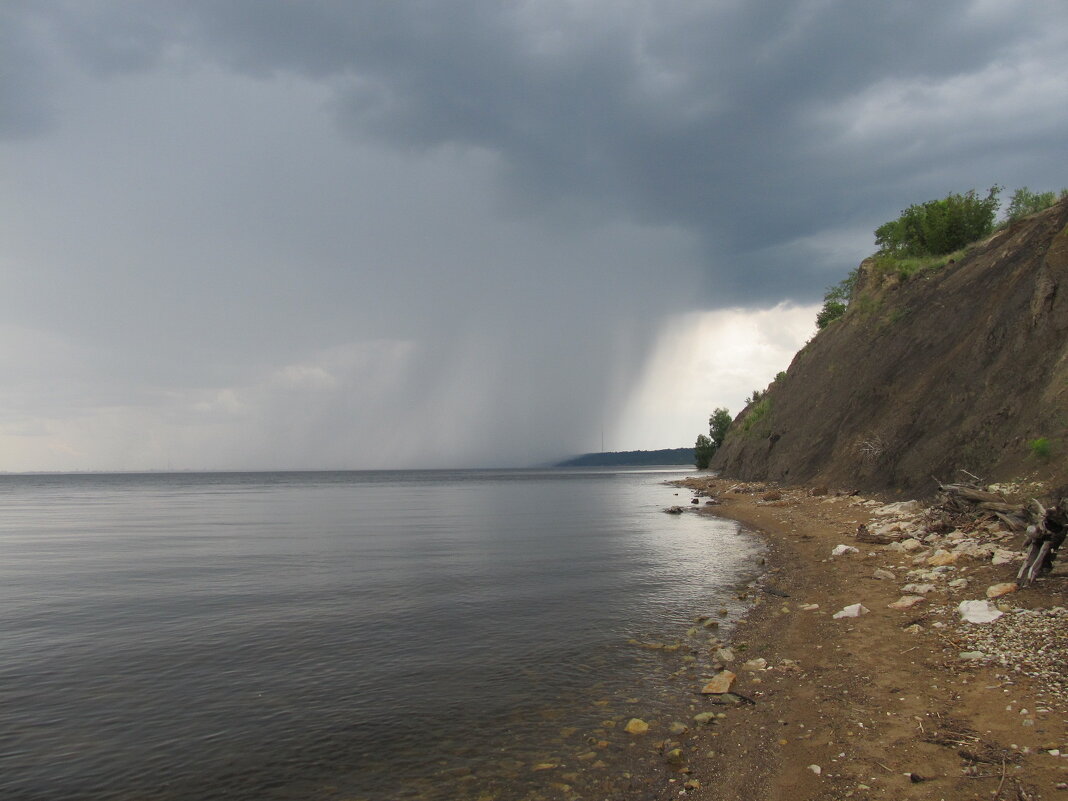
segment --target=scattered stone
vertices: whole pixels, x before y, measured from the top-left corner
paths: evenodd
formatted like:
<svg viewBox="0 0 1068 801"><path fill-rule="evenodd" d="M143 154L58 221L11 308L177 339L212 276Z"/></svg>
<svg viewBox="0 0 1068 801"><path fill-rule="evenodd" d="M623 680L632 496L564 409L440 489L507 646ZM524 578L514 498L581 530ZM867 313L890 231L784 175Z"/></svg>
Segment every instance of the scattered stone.
<svg viewBox="0 0 1068 801"><path fill-rule="evenodd" d="M822 768L817 764L812 764L808 766L808 769L818 776L822 774Z"/></svg>
<svg viewBox="0 0 1068 801"><path fill-rule="evenodd" d="M537 763L532 768L533 771L541 771L557 769L558 765L554 763Z"/></svg>
<svg viewBox="0 0 1068 801"><path fill-rule="evenodd" d="M924 547L922 542L914 538L910 538L901 542L900 545L901 549L907 552L914 552L923 548Z"/></svg>
<svg viewBox="0 0 1068 801"><path fill-rule="evenodd" d="M762 496L762 500L767 501L777 501L782 499L782 493L775 490L773 490L766 493Z"/></svg>
<svg viewBox="0 0 1068 801"><path fill-rule="evenodd" d="M685 511L683 507L675 505L664 509L665 513L676 515L681 514Z"/></svg>
<svg viewBox="0 0 1068 801"><path fill-rule="evenodd" d="M1002 549L995 549L991 559L991 565L998 566L1008 564L1017 560L1021 555L1014 552Z"/></svg>
<svg viewBox="0 0 1068 801"><path fill-rule="evenodd" d="M919 595L905 595L896 601L888 604L889 608L900 610L908 609L919 603L926 601L926 597Z"/></svg>
<svg viewBox="0 0 1068 801"><path fill-rule="evenodd" d="M925 595L936 590L935 585L928 583L911 583L903 586L902 591L910 594Z"/></svg>
<svg viewBox="0 0 1068 801"><path fill-rule="evenodd" d="M673 748L665 754L665 758L668 763L672 765L680 765L685 763L685 756L683 752L680 748Z"/></svg>
<svg viewBox="0 0 1068 801"><path fill-rule="evenodd" d="M724 670L708 682L705 685L701 690L702 694L721 694L729 692L730 688L736 677L736 674L729 670Z"/></svg>
<svg viewBox="0 0 1068 801"><path fill-rule="evenodd" d="M958 606L958 610L965 622L981 624L993 622L1004 614L995 608L986 600L972 600L970 601L962 601Z"/></svg>
<svg viewBox="0 0 1068 801"><path fill-rule="evenodd" d="M694 721L699 725L709 725L715 723L716 718L716 714L711 712L703 712L705 713L700 713L694 716Z"/></svg>
<svg viewBox="0 0 1068 801"><path fill-rule="evenodd" d="M814 611L820 608L819 604L811 603L800 605L799 609L803 611Z"/></svg>
<svg viewBox="0 0 1068 801"><path fill-rule="evenodd" d="M992 599L1015 592L1018 588L1014 582L1006 582L992 585L986 589L986 597Z"/></svg>
<svg viewBox="0 0 1068 801"><path fill-rule="evenodd" d="M714 658L718 661L724 663L729 663L736 659L732 649L725 647L723 648L719 648L715 651Z"/></svg>
<svg viewBox="0 0 1068 801"><path fill-rule="evenodd" d="M873 576L874 578L882 580L895 580L895 574L888 570L879 568L874 571Z"/></svg>
<svg viewBox="0 0 1068 801"><path fill-rule="evenodd" d="M829 491L828 487L823 485L818 486L814 487L810 490L809 495L814 497L827 495Z"/></svg>
<svg viewBox="0 0 1068 801"><path fill-rule="evenodd" d="M759 671L767 669L767 661L762 658L755 658L745 662L742 666L742 669L749 671Z"/></svg>
<svg viewBox="0 0 1068 801"><path fill-rule="evenodd" d="M624 730L628 733L634 735L639 735L648 732L649 728L649 724L638 718L632 718L625 727Z"/></svg>
<svg viewBox="0 0 1068 801"><path fill-rule="evenodd" d="M680 722L676 721L671 723L669 729L669 733L675 736L679 736L688 732L689 730L688 726Z"/></svg>
<svg viewBox="0 0 1068 801"><path fill-rule="evenodd" d="M980 651L967 651L959 653L959 658L963 661L981 661L987 659L987 655Z"/></svg>
<svg viewBox="0 0 1068 801"><path fill-rule="evenodd" d="M842 544L838 544L832 551L831 555L834 557L850 553L859 553L859 549L855 547Z"/></svg>
<svg viewBox="0 0 1068 801"><path fill-rule="evenodd" d="M919 501L913 500L905 501L887 504L879 507L872 510L872 514L876 516L907 516L915 514L921 511L922 507Z"/></svg>
<svg viewBox="0 0 1068 801"><path fill-rule="evenodd" d="M861 604L857 603L845 607L831 616L835 619L858 617L871 611Z"/></svg>
<svg viewBox="0 0 1068 801"><path fill-rule="evenodd" d="M927 564L934 567L941 566L951 565L956 563L960 556L960 552L950 552L939 549L932 556L927 559Z"/></svg>
<svg viewBox="0 0 1068 801"><path fill-rule="evenodd" d="M967 587L970 583L967 578L958 578L948 582L948 586L953 589L963 589Z"/></svg>

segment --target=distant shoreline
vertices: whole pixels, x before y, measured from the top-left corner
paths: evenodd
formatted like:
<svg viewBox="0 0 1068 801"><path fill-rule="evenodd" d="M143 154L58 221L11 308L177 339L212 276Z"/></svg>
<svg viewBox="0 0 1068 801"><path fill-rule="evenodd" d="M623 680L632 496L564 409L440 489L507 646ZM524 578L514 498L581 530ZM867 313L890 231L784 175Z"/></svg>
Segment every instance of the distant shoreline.
<svg viewBox="0 0 1068 801"><path fill-rule="evenodd" d="M690 468L694 468L694 447L683 447L668 449L588 453L553 464L552 467L596 467L619 466L684 466Z"/></svg>

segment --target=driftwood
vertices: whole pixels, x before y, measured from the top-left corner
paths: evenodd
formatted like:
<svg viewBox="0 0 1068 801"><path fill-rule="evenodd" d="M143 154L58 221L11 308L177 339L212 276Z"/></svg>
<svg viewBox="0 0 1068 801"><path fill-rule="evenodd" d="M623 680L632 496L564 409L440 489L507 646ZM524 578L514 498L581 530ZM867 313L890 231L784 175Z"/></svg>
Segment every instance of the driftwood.
<svg viewBox="0 0 1068 801"><path fill-rule="evenodd" d="M987 513L997 518L1013 531L1023 531L1029 520L1027 508L1021 505L1010 503L1007 498L999 493L991 492L969 483L943 484L939 482L940 497L939 504L940 508L952 514L966 514Z"/></svg>
<svg viewBox="0 0 1068 801"><path fill-rule="evenodd" d="M1047 510L1038 500L1032 499L1028 507L1032 523L1027 526L1026 555L1025 560L1017 576L1017 582L1026 585L1032 583L1037 576L1051 571L1058 550L1063 543L1068 533L1068 498L1063 498Z"/></svg>
<svg viewBox="0 0 1068 801"><path fill-rule="evenodd" d="M856 540L864 543L885 545L902 539L904 535L898 534L883 534L870 531L864 523L858 525L855 535Z"/></svg>
<svg viewBox="0 0 1068 801"><path fill-rule="evenodd" d="M1048 509L1035 498L1025 505L1012 504L1003 496L970 483L944 484L939 483L941 509L952 514L988 514L997 518L1014 531L1026 531L1025 560L1017 575L1017 582L1023 585L1031 584L1038 576L1051 571L1056 556L1068 533L1068 498L1062 498Z"/></svg>

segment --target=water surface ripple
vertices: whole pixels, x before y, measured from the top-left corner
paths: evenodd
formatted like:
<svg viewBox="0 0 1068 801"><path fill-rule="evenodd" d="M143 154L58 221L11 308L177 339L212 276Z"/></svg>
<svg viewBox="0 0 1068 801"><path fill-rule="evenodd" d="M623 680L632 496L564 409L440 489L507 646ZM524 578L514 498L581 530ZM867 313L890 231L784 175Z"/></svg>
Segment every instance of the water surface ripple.
<svg viewBox="0 0 1068 801"><path fill-rule="evenodd" d="M305 799L340 791L344 797L429 797L443 775L518 777L538 753L558 746L554 734L570 721L578 728L603 715L589 700L631 695L637 686L656 697L656 656L627 644L631 638L679 637L695 612L728 603L729 591L752 566L753 544L730 523L661 513L678 499L664 481L684 474L676 471L547 470L389 472L0 476L0 797L16 801L130 799Z"/></svg>

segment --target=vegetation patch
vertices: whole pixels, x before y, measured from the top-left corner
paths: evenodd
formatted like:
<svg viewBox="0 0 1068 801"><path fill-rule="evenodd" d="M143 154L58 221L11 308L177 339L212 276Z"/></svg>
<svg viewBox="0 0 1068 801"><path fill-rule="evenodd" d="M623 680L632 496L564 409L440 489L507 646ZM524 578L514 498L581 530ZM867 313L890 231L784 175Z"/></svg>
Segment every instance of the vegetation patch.
<svg viewBox="0 0 1068 801"><path fill-rule="evenodd" d="M1028 442L1028 449L1033 457L1042 461L1047 461L1051 458L1052 448L1049 438L1043 437L1039 437Z"/></svg>
<svg viewBox="0 0 1068 801"><path fill-rule="evenodd" d="M771 404L770 397L762 396L760 400L752 407L742 422L742 430L744 434L756 433L756 426L770 413Z"/></svg>

